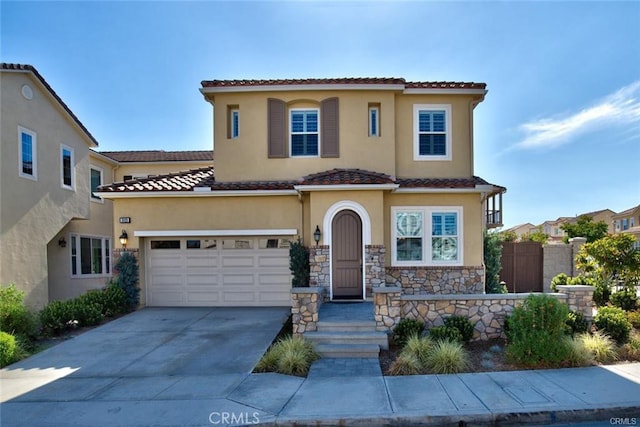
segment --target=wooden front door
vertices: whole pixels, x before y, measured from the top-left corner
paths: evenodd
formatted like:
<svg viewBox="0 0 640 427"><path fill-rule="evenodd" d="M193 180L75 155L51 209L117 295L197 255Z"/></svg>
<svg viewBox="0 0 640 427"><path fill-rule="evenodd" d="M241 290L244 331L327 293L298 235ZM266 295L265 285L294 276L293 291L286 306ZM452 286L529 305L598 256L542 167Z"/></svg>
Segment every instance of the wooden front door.
<svg viewBox="0 0 640 427"><path fill-rule="evenodd" d="M359 215L353 211L349 210L342 210L334 218L332 224L332 240L331 244L332 252L332 294L334 299L363 299L362 264L362 224Z"/></svg>

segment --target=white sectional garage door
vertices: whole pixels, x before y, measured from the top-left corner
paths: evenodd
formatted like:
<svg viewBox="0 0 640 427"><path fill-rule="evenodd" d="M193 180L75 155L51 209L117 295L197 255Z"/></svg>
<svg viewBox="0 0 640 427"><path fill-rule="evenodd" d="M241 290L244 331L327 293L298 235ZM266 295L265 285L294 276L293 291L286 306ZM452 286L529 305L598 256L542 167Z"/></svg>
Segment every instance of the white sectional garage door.
<svg viewBox="0 0 640 427"><path fill-rule="evenodd" d="M168 238L146 238L147 268L146 298L148 306L290 306L291 275L289 268L289 239L260 237L202 237Z"/></svg>

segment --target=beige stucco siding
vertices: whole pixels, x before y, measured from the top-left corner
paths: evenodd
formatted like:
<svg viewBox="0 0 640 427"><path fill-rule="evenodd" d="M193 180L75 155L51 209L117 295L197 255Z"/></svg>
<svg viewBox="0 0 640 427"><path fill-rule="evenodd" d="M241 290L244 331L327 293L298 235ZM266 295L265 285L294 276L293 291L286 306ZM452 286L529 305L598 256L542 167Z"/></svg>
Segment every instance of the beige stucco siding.
<svg viewBox="0 0 640 427"><path fill-rule="evenodd" d="M391 247L391 208L395 206L418 206L439 207L456 206L463 207L463 264L469 266L478 266L483 265L483 232L481 203L479 194L435 194L390 194L385 198L384 217L384 228L385 244L389 251ZM386 265L390 265L391 256L390 252Z"/></svg>
<svg viewBox="0 0 640 427"><path fill-rule="evenodd" d="M395 118L396 122L396 176L403 178L437 177L442 178L470 178L473 174L473 167L472 128L470 104L473 98L465 95L399 95L396 100ZM420 104L451 105L452 142L452 156L450 161L414 161L414 106Z"/></svg>
<svg viewBox="0 0 640 427"><path fill-rule="evenodd" d="M383 222L384 190L368 190L366 191L318 191L310 193L310 199L309 203L310 217L307 227L306 236L310 236L305 241L306 245L314 244L313 239L313 233L317 225L320 227L323 237L320 244L330 245L332 243L323 239L327 234L325 223L325 219L329 210L337 204L341 204L343 209L350 209L349 205L354 203L364 208L369 218L371 227L371 245L383 244L384 240L383 231Z"/></svg>
<svg viewBox="0 0 640 427"><path fill-rule="evenodd" d="M27 304L32 307L40 307L48 301L47 245L69 221L75 218L88 218L90 214L89 194L90 188L89 179L89 147L92 142L68 116L63 110L29 73L19 73L3 72L1 80L2 151L1 164L0 204L1 208L0 229L2 238L0 244L0 284L15 282L18 287L25 291ZM19 144L18 129L19 125L36 134L37 181L19 176ZM62 188L61 179L61 143L73 149L74 171L74 190ZM29 100L22 96L21 87L27 83L33 91L33 98Z"/></svg>
<svg viewBox="0 0 640 427"><path fill-rule="evenodd" d="M296 179L311 173L337 168L359 168L394 175L395 150L394 119L395 100L393 92L371 91L299 91L294 92L271 92L215 94L214 134L216 158L225 160L216 163L216 181L267 180ZM336 158L284 158L280 159L268 158L267 143L267 98L276 98L287 102L287 108L306 107L320 108L321 100L339 96L339 146L340 156ZM380 104L381 137L368 137L368 108L370 103ZM227 135L227 106L237 106L239 113L239 138L229 139Z"/></svg>
<svg viewBox="0 0 640 427"><path fill-rule="evenodd" d="M297 196L249 196L247 197L201 197L185 198L177 197L118 199L114 204L114 213L113 224L116 238L124 228L129 236L128 248L139 248L138 238L134 237L134 231L185 230L248 230L271 229L294 229L301 230L301 206ZM123 216L131 218L131 224L120 224L118 219Z"/></svg>

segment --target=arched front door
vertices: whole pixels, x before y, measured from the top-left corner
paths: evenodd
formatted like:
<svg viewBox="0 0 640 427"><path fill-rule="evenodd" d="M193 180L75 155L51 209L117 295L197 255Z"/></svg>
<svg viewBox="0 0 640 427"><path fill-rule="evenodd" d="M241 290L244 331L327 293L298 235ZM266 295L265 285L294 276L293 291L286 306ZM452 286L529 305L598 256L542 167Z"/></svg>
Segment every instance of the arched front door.
<svg viewBox="0 0 640 427"><path fill-rule="evenodd" d="M332 294L334 299L363 299L362 270L362 222L358 214L351 210L342 210L335 215L332 222L332 235L331 239L332 259Z"/></svg>

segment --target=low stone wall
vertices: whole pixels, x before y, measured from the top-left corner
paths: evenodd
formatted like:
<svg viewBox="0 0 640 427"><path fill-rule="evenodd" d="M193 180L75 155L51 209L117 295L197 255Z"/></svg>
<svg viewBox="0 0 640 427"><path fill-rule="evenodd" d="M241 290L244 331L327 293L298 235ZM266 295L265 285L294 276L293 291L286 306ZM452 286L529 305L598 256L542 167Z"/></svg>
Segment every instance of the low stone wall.
<svg viewBox="0 0 640 427"><path fill-rule="evenodd" d="M404 294L408 295L431 294L480 294L484 293L485 287L485 271L483 266L464 266L460 267L386 267L386 282L387 286L395 286L403 288Z"/></svg>
<svg viewBox="0 0 640 427"><path fill-rule="evenodd" d="M375 298L375 317L377 329L381 331L391 331L396 324L403 318L412 318L424 322L427 329L443 324L446 317L456 315L467 317L475 327L473 340L485 340L503 336L504 324L504 319L531 294L527 293L504 294L430 295L403 295L401 287L384 288L374 290ZM589 321L592 317L593 306L592 301L593 287L585 286L561 286L558 293L547 294L555 297L569 305L569 309L582 312Z"/></svg>
<svg viewBox="0 0 640 427"><path fill-rule="evenodd" d="M298 287L291 290L292 301L291 314L292 312L293 335L298 336L307 331L317 331L318 313L319 309L324 299L325 289L321 287Z"/></svg>

